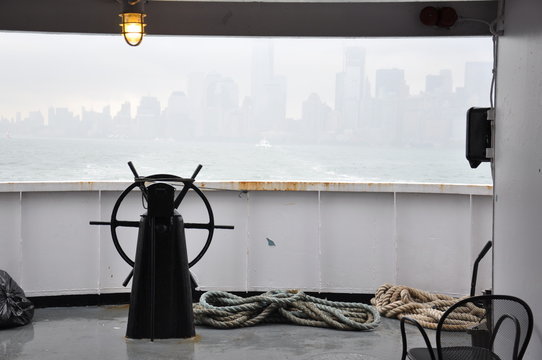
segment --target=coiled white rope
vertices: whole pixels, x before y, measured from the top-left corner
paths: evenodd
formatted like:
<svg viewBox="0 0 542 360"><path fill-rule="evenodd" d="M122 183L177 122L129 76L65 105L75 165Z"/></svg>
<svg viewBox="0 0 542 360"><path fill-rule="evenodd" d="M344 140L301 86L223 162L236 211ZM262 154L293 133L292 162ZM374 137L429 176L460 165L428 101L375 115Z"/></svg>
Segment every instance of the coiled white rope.
<svg viewBox="0 0 542 360"><path fill-rule="evenodd" d="M199 303L194 304L194 320L197 325L205 325L217 328L225 329L251 326L262 323L281 322L288 322L299 325L331 328L343 330L355 330L359 331L375 329L380 323L380 316L377 310L372 306L360 303L340 302L334 302L310 296L300 291L290 290L286 291L272 291L256 296L244 298L226 292L216 291L207 292L202 295Z"/></svg>

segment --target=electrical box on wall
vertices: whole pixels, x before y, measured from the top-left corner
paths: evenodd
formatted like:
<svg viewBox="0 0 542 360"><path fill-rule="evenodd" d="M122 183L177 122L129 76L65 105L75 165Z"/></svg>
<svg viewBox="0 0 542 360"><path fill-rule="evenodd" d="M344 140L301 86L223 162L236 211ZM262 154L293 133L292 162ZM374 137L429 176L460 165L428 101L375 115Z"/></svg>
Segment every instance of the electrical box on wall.
<svg viewBox="0 0 542 360"><path fill-rule="evenodd" d="M471 168L477 168L481 162L489 162L492 158L492 136L491 121L495 119L492 115L495 109L491 108L480 108L472 107L467 112L466 141L466 157L470 164Z"/></svg>

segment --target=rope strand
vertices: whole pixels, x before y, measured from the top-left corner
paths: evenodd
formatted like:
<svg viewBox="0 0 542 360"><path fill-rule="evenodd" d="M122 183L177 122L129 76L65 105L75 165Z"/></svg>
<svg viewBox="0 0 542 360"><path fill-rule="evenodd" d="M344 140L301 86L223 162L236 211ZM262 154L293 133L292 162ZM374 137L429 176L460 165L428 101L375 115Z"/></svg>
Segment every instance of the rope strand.
<svg viewBox="0 0 542 360"><path fill-rule="evenodd" d="M343 330L353 330L362 331L375 329L380 323L380 316L378 311L372 306L360 303L335 302L310 296L300 291L288 290L290 291L270 291L260 295L246 298L240 297L227 292L215 291L206 292L201 296L200 302L193 305L195 324L224 329L252 326L262 323L283 323L287 322L299 325L331 328Z"/></svg>
<svg viewBox="0 0 542 360"><path fill-rule="evenodd" d="M400 319L404 317L409 317L419 322L421 326L431 329L436 329L439 321L442 316L447 309L463 298L456 298L446 295L430 293L426 291L399 285L384 284L378 288L371 302L378 310L382 316ZM454 331L462 331L469 327L476 325L482 320L485 314L484 310L471 304L466 305L458 308L446 320L443 326L443 330Z"/></svg>

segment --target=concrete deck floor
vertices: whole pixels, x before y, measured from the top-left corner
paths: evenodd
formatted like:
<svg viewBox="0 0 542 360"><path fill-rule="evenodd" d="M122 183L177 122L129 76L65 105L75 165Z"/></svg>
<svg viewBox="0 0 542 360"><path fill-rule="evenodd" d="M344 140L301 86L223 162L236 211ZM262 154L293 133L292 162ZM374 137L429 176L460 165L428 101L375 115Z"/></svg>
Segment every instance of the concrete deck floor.
<svg viewBox="0 0 542 360"><path fill-rule="evenodd" d="M383 360L400 359L401 351L401 343L399 321L390 319L382 319L382 323L376 330L369 332L354 332L281 324L263 325L247 328L228 330L220 330L203 327L196 327L197 336L193 339L181 340L130 340L125 338L128 310L127 306L104 306L98 307L48 308L36 310L33 323L19 328L0 330L0 360L25 359L53 360L66 359L142 360L155 359L208 360L212 359L231 360L257 359L274 360L298 359L325 360ZM409 327L409 345L421 346L423 340L414 327Z"/></svg>

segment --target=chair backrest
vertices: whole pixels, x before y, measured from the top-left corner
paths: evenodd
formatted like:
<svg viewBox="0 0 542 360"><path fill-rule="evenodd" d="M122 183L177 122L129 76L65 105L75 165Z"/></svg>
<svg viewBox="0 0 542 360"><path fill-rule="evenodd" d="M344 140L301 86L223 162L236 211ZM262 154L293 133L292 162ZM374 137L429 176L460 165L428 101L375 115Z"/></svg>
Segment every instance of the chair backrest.
<svg viewBox="0 0 542 360"><path fill-rule="evenodd" d="M522 300L516 297L505 295L482 295L463 299L452 306L443 314L437 326L437 350L439 359L443 359L443 353L452 348L456 351L464 351L467 359L467 354L482 353L486 349L490 350L502 360L522 360L531 336L533 327L533 316L530 307Z"/></svg>

